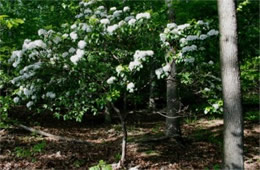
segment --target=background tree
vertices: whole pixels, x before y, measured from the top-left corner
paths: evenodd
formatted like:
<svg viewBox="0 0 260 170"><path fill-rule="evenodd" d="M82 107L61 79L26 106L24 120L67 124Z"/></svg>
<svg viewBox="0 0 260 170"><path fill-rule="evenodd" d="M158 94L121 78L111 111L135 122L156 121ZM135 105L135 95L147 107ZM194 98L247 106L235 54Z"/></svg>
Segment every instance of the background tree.
<svg viewBox="0 0 260 170"><path fill-rule="evenodd" d="M220 48L221 68L222 84L223 88L224 110L224 169L244 169L243 152L243 125L242 106L241 102L240 79L239 66L238 61L237 30L237 24L235 2L232 0L218 0L219 25L220 29Z"/></svg>

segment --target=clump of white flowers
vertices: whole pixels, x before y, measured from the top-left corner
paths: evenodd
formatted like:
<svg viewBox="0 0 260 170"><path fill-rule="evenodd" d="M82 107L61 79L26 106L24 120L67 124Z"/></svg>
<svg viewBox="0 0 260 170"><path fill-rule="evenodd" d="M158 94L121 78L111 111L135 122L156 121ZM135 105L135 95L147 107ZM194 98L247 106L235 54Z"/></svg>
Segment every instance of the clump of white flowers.
<svg viewBox="0 0 260 170"><path fill-rule="evenodd" d="M128 92L132 93L134 92L134 88L135 86L133 82L131 82L127 84L127 91L130 91Z"/></svg>
<svg viewBox="0 0 260 170"><path fill-rule="evenodd" d="M219 34L219 32L217 30L213 29L211 30L206 34L209 36L214 36Z"/></svg>
<svg viewBox="0 0 260 170"><path fill-rule="evenodd" d="M31 50L35 48L46 48L47 47L45 43L41 40L37 40L33 41L27 39L26 41L25 39L23 46L23 50Z"/></svg>
<svg viewBox="0 0 260 170"><path fill-rule="evenodd" d="M110 24L110 20L106 18L102 19L101 18L100 23L106 25Z"/></svg>
<svg viewBox="0 0 260 170"><path fill-rule="evenodd" d="M71 39L75 41L77 38L78 40L78 36L76 32L71 32L70 35Z"/></svg>
<svg viewBox="0 0 260 170"><path fill-rule="evenodd" d="M169 63L166 64L166 65L161 68L156 69L155 72L156 75L158 79L165 77L167 77L168 76L170 71L171 71L171 67Z"/></svg>
<svg viewBox="0 0 260 170"><path fill-rule="evenodd" d="M77 48L76 54L70 57L71 62L72 62L76 65L80 59L84 56L84 50L78 49Z"/></svg>
<svg viewBox="0 0 260 170"><path fill-rule="evenodd" d="M113 76L111 77L107 80L108 85L109 84L113 84L114 82L115 80L116 82L116 77Z"/></svg>
<svg viewBox="0 0 260 170"><path fill-rule="evenodd" d="M154 52L151 50L144 51L138 50L137 50L134 55L134 61L130 62L128 68L129 66L129 70L131 71L135 70L139 71L142 67L143 68L142 62L146 61L146 57L149 56L150 56L150 57L154 55Z"/></svg>
<svg viewBox="0 0 260 170"><path fill-rule="evenodd" d="M109 34L113 34L113 32L117 30L119 28L118 24L115 24L107 27L107 31Z"/></svg>
<svg viewBox="0 0 260 170"><path fill-rule="evenodd" d="M16 97L13 99L14 103L18 103L20 99L18 98L20 97Z"/></svg>
<svg viewBox="0 0 260 170"><path fill-rule="evenodd" d="M46 95L46 97L51 98L52 98L52 99L56 97L56 94L52 92L47 92Z"/></svg>
<svg viewBox="0 0 260 170"><path fill-rule="evenodd" d="M87 43L83 40L80 40L78 43L78 48L83 49L85 48L86 44Z"/></svg>
<svg viewBox="0 0 260 170"><path fill-rule="evenodd" d="M136 15L136 18L137 20L145 18L146 19L150 19L151 18L150 13L146 12L144 13L140 13Z"/></svg>

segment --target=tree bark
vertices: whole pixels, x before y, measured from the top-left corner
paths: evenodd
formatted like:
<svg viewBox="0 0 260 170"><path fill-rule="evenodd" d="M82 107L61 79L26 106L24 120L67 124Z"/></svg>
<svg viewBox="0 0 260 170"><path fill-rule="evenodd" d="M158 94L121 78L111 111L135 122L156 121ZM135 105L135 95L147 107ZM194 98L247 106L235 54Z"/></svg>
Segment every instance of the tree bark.
<svg viewBox="0 0 260 170"><path fill-rule="evenodd" d="M155 84L154 84L155 82L153 81L155 76L154 77L154 72L153 70L155 69L151 69L150 74L150 82L149 97L149 109L154 110L156 106L155 107L154 92L154 88Z"/></svg>
<svg viewBox="0 0 260 170"><path fill-rule="evenodd" d="M240 78L240 74L238 60L237 33L236 10L234 0L218 0L218 9L220 32L220 49L221 71L223 91L224 107L224 169L244 169L243 156L243 121L241 99Z"/></svg>
<svg viewBox="0 0 260 170"><path fill-rule="evenodd" d="M167 79L167 116L170 117L175 117L177 116L178 106L178 101L177 90L176 71L176 64L173 58L168 64L170 65L171 69L170 68L170 73ZM172 119L166 118L166 136L171 137L180 137L181 135L179 120L178 118L176 119ZM174 22L175 17L174 16L174 10L172 6L172 0L165 0L166 6L167 4L168 9L167 14L168 12L168 18L170 22ZM168 51L167 55L172 54L174 55L177 52L173 49L175 48L171 48L170 51ZM165 57L168 58L168 56Z"/></svg>
<svg viewBox="0 0 260 170"><path fill-rule="evenodd" d="M122 166L124 167L125 160L126 160L127 144L127 132L125 118L117 107L116 108L112 102L111 105L114 110L118 115L120 119L121 123L122 130L123 134L122 143L121 158L117 166L117 168L121 168Z"/></svg>

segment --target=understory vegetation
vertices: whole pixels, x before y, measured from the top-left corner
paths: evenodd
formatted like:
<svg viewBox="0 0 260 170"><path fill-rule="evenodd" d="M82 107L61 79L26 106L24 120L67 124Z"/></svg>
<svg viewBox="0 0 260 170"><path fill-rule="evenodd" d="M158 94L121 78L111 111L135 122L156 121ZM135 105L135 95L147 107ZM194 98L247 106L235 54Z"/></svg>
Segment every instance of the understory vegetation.
<svg viewBox="0 0 260 170"><path fill-rule="evenodd" d="M30 1L24 0L0 0L0 169L85 169L96 170L129 169L220 169L230 167L225 154L226 138L228 124L241 127L243 131L237 135L244 142L241 153L244 164L237 169L260 169L259 144L259 64L260 60L259 49L259 2L247 0L236 1L234 9L237 27L229 30L235 30L236 37L223 38L229 29L223 30L220 9L223 1L179 0L152 1L88 0L72 1L66 0ZM237 78L231 77L225 80L225 67L239 74ZM227 56L232 52L237 52L230 64L222 59ZM230 49L230 53L226 52L224 43L235 45L238 50ZM230 113L231 102L235 103L233 108L244 108L236 113ZM228 97L227 93L237 90L233 80L238 80L238 92ZM243 117L241 121L232 121L231 114ZM238 96L235 101L233 96Z"/></svg>

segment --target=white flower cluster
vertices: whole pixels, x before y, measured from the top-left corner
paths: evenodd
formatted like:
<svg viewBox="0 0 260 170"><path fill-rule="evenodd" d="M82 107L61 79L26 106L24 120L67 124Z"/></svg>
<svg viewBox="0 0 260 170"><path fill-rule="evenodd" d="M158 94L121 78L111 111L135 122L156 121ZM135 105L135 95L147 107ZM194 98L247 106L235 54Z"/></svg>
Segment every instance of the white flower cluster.
<svg viewBox="0 0 260 170"><path fill-rule="evenodd" d="M127 91L129 91L131 93L135 92L134 91L135 84L132 82L131 82L127 84Z"/></svg>
<svg viewBox="0 0 260 170"><path fill-rule="evenodd" d="M139 20L144 18L145 19L150 19L151 18L150 13L146 12L144 13L140 13L136 15L136 19Z"/></svg>
<svg viewBox="0 0 260 170"><path fill-rule="evenodd" d="M78 40L78 36L76 32L71 32L70 34L70 38L75 41L77 38Z"/></svg>
<svg viewBox="0 0 260 170"><path fill-rule="evenodd" d="M111 77L107 80L107 84L113 84L114 82L115 80L116 82L116 77L113 76Z"/></svg>
<svg viewBox="0 0 260 170"><path fill-rule="evenodd" d="M22 61L23 51L19 50L21 51L13 51L11 56L9 60L10 64L11 63L13 62L12 66L15 67L17 67L20 63Z"/></svg>
<svg viewBox="0 0 260 170"><path fill-rule="evenodd" d="M83 51L85 50L77 49L76 54L70 57L71 62L72 62L76 65L81 58L83 57L85 52Z"/></svg>
<svg viewBox="0 0 260 170"><path fill-rule="evenodd" d="M206 34L209 36L214 36L219 34L219 32L217 30L213 29L211 30Z"/></svg>
<svg viewBox="0 0 260 170"><path fill-rule="evenodd" d="M207 22L205 22L201 20L198 20L197 23L199 25L203 25L208 26L210 24Z"/></svg>
<svg viewBox="0 0 260 170"><path fill-rule="evenodd" d="M117 24L112 25L107 27L107 31L109 34L113 34L113 32L119 28L119 25Z"/></svg>
<svg viewBox="0 0 260 170"><path fill-rule="evenodd" d="M155 73L158 79L162 78L164 76L168 77L166 76L168 76L170 71L171 71L171 68L169 63L168 63L163 67L155 70Z"/></svg>
<svg viewBox="0 0 260 170"><path fill-rule="evenodd" d="M80 40L78 43L78 48L83 49L86 47L86 42L84 40Z"/></svg>
<svg viewBox="0 0 260 170"><path fill-rule="evenodd" d="M22 81L26 80L35 75L35 71L40 68L42 63L40 62L36 62L36 63L26 66L21 70L20 71L19 73L21 74L20 76L16 77L13 79L11 81L12 84L18 84L19 86L19 82Z"/></svg>
<svg viewBox="0 0 260 170"><path fill-rule="evenodd" d="M43 35L44 37L47 33L47 31L43 29L39 29L38 31L38 35L41 36Z"/></svg>
<svg viewBox="0 0 260 170"><path fill-rule="evenodd" d="M143 68L142 62L145 61L146 61L146 57L149 56L153 56L154 54L154 52L150 50L146 51L143 51L137 50L134 55L134 61L130 62L128 68L129 66L129 70L131 71L135 70L139 71L142 67Z"/></svg>
<svg viewBox="0 0 260 170"><path fill-rule="evenodd" d="M197 46L195 45L190 45L192 46L187 46L183 47L181 51L182 51L182 53L192 52L193 51L197 50Z"/></svg>
<svg viewBox="0 0 260 170"><path fill-rule="evenodd" d="M23 50L31 50L38 47L39 48L46 48L47 46L42 40L38 40L32 41L28 39L27 38L24 42L23 46Z"/></svg>
<svg viewBox="0 0 260 170"><path fill-rule="evenodd" d="M46 94L46 98L47 97L52 99L56 97L56 94L52 92L47 92Z"/></svg>

